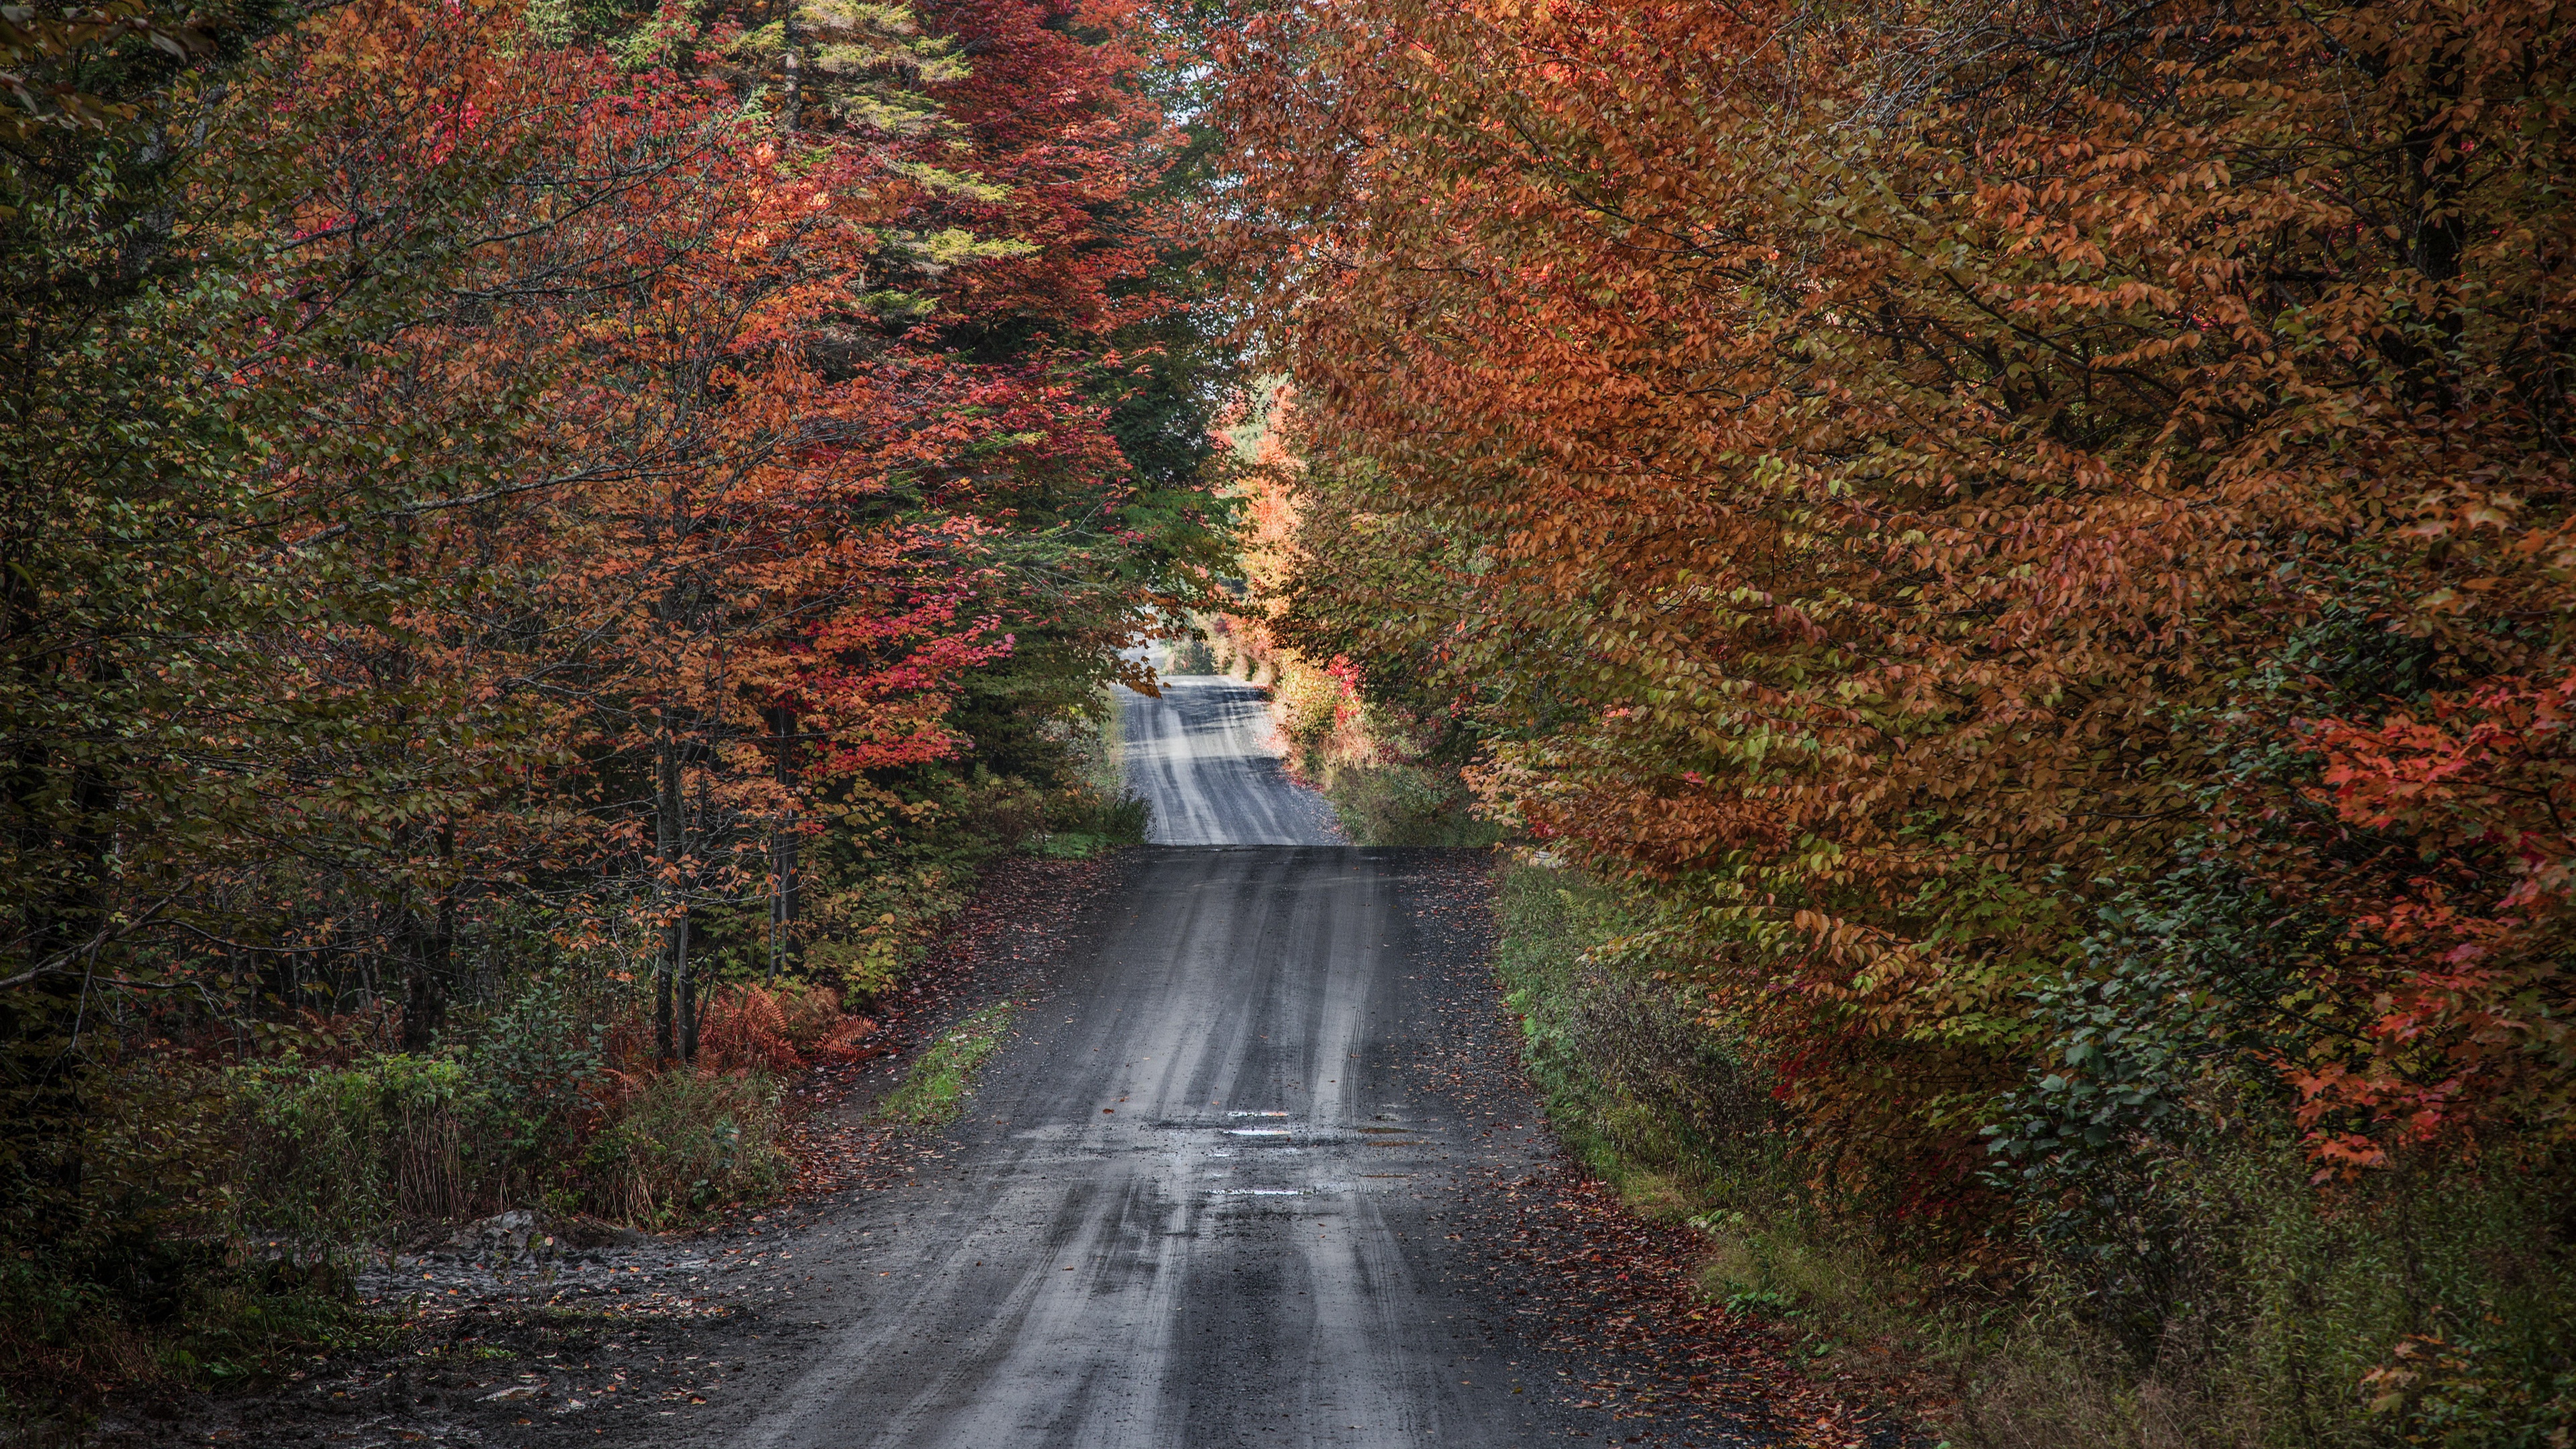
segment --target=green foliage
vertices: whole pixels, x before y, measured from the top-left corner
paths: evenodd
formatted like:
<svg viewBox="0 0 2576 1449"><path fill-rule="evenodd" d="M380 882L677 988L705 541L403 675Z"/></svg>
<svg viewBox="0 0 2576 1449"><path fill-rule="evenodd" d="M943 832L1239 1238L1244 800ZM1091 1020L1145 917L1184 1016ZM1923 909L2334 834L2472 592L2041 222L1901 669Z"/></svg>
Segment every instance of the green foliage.
<svg viewBox="0 0 2576 1449"><path fill-rule="evenodd" d="M1201 632L1194 630L1189 636L1171 646L1164 665L1164 672L1177 675L1205 675L1219 673L1219 663L1208 641Z"/></svg>
<svg viewBox="0 0 2576 1449"><path fill-rule="evenodd" d="M1064 744L1067 760L1063 775L1073 782L1049 812L1046 829L1031 839L1032 852L1059 858L1086 858L1119 846L1143 843L1150 821L1151 803L1129 791L1124 768L1123 712L1116 697L1126 687L1111 684L1093 713L1076 719L1067 730Z"/></svg>
<svg viewBox="0 0 2576 1449"><path fill-rule="evenodd" d="M1347 766L1326 771L1321 789L1335 808L1336 817L1355 844L1393 846L1480 847L1496 844L1502 833L1499 827L1471 814L1475 799L1453 770L1400 762L1380 764Z"/></svg>
<svg viewBox="0 0 2576 1449"><path fill-rule="evenodd" d="M344 1244L392 1234L406 1220L470 1216L497 1207L519 1162L508 1150L503 1112L487 1085L458 1060L390 1054L365 1057L346 1067L304 1066L291 1061L243 1067L234 1073L233 1092L247 1118L243 1205L247 1229L303 1243Z"/></svg>
<svg viewBox="0 0 2576 1449"><path fill-rule="evenodd" d="M2077 1442L2141 1448L2158 1443L2351 1446L2544 1444L2572 1429L2562 1379L2575 1345L2562 1312L2576 1269L2550 1199L2566 1191L2565 1168L2477 1173L2427 1161L2319 1196L2287 1124L2258 1117L2205 1124L2158 1158L2152 1219L2131 1218L2129 1230L2152 1229L2156 1242L2135 1244L2128 1263L2172 1262L2175 1291L2151 1325L2118 1317L2138 1307L2134 1291L2105 1303L2096 1262L2054 1259L1992 1333L1959 1356L1973 1387L1960 1412L1980 1442L2011 1446Z"/></svg>
<svg viewBox="0 0 2576 1449"><path fill-rule="evenodd" d="M1363 459L1313 458L1294 478L1298 536L1311 542L1270 586L1286 606L1276 626L1282 641L1317 660L1346 659L1360 665L1365 698L1415 719L1441 721L1448 731L1475 731L1491 723L1454 709L1467 680L1506 690L1520 687L1520 674L1500 666L1499 642L1480 630L1463 628L1457 581L1477 573L1485 544L1471 520L1411 495L1394 476ZM1463 759L1477 737L1470 733L1444 742L1443 758Z"/></svg>
<svg viewBox="0 0 2576 1449"><path fill-rule="evenodd" d="M1150 806L1128 793L1121 773L1116 704L1095 679L1059 717L1015 721L1001 739L1026 774L1003 774L982 753L967 767L924 767L853 783L827 805L830 828L805 850L809 883L804 919L812 935L803 948L803 969L813 978L844 990L856 1011L895 986L949 919L966 904L985 864L1011 851L1078 859L1143 840ZM759 956L760 924L739 913L709 912L709 946L715 956L747 971Z"/></svg>
<svg viewBox="0 0 2576 1449"><path fill-rule="evenodd" d="M594 1111L590 1092L600 1087L608 1071L605 1044L607 1025L601 1014L577 999L566 973L558 969L529 978L501 1008L479 1023L469 1050L473 1074L491 1096L509 1152L535 1162L558 1156Z"/></svg>
<svg viewBox="0 0 2576 1449"><path fill-rule="evenodd" d="M1694 1200L1729 1197L1731 1169L1721 1143L1737 1152L1768 1137L1771 1124L1758 1082L1727 1046L1700 1024L1684 992L1598 948L1638 930L1643 920L1632 902L1569 873L1536 866L1506 870L1497 888L1498 940L1494 965L1508 1002L1522 1020L1524 1062L1547 1099L1551 1126L1593 1168L1650 1200L1678 1191Z"/></svg>
<svg viewBox="0 0 2576 1449"><path fill-rule="evenodd" d="M2077 945L2078 965L2024 993L2027 1014L2046 1045L2030 1087L2000 1097L1989 1151L2018 1163L2025 1174L2070 1180L2095 1171L2116 1171L2133 1141L2159 1137L2163 1126L2213 1085L2228 1085L2264 1051L2293 1050L2316 1029L2304 1010L2315 1003L2314 973L2301 967L2333 947L2333 923L2274 899L2216 851L2186 849L2178 866L2145 886L2111 895L2091 912L2097 928Z"/></svg>
<svg viewBox="0 0 2576 1449"><path fill-rule="evenodd" d="M1151 816L1150 801L1131 795L1123 795L1061 814L1055 827L1033 838L1031 852L1054 858L1085 859L1122 845L1142 844L1145 839Z"/></svg>
<svg viewBox="0 0 2576 1449"><path fill-rule="evenodd" d="M921 769L874 787L855 787L847 794L830 830L807 851L807 926L814 934L803 950L803 970L845 991L857 1010L893 988L948 919L967 903L984 864L1042 834L1054 799L1027 780L996 775L980 765L969 770Z"/></svg>

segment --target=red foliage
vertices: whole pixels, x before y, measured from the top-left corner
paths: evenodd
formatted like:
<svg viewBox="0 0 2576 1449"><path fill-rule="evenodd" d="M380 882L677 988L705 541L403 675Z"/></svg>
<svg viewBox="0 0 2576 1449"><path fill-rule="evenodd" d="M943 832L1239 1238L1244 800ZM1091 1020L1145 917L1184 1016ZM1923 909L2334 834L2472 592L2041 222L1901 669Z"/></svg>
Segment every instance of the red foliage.
<svg viewBox="0 0 2576 1449"><path fill-rule="evenodd" d="M828 988L778 990L755 983L718 988L703 1011L698 1069L713 1072L756 1070L784 1073L818 1065L855 1061L862 1054L857 1044L878 1031L874 1019L842 1014L838 993Z"/></svg>
<svg viewBox="0 0 2576 1449"><path fill-rule="evenodd" d="M2548 5L2160 5L2141 12L1893 8L1817 16L1800 6L1355 0L1264 8L1227 38L1220 112L1240 180L1215 216L1218 252L1246 278L1246 315L1299 385L1302 443L1315 463L1444 542L1385 593L1448 622L1449 688L1493 742L1472 776L1499 814L1652 901L1656 921L1629 946L1695 983L1850 1177L1913 1213L1956 1205L1990 1105L2026 1084L2066 1025L2040 1005L2133 889L2202 857L2217 802L2272 829L2315 803L2281 755L2324 759L2337 840L2304 857L2243 840L2247 895L2310 902L2354 927L2295 995L2296 1063L2324 1152L2358 1152L2346 1130L2412 1140L2510 1122L2561 1142L2576 1125L2566 915L2565 681L2575 669L2576 474L2568 449L2568 113L2576 24ZM2433 700L2393 713L2362 684L2264 693L2339 621L2357 621L2353 655L2420 652ZM1349 573L1391 568L1386 529L1316 542ZM2265 714L2262 740L2212 748L2213 722Z"/></svg>
<svg viewBox="0 0 2576 1449"><path fill-rule="evenodd" d="M2379 721L2326 720L2315 725L2309 742L2325 759L2323 797L2348 825L2388 840L2367 868L2334 881L2352 915L2354 987L2370 1002L2371 1052L2365 1059L2294 1068L2311 1125L2341 1107L2400 1124L2400 1140L2425 1141L2496 1118L2564 1123L2576 1101L2576 1031L2569 1018L2562 967L2576 943L2567 912L2576 854L2576 674L2542 685L2514 679L2431 699L2422 710L2395 710ZM2344 1134L2328 1134L2325 1151L2338 1161L2377 1161L2382 1144Z"/></svg>

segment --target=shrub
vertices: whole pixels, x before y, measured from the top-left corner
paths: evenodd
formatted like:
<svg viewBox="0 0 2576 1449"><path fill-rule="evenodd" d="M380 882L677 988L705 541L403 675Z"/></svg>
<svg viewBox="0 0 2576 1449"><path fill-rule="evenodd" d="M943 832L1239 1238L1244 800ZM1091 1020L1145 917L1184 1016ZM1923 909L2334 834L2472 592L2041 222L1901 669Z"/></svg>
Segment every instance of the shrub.
<svg viewBox="0 0 2576 1449"><path fill-rule="evenodd" d="M1101 794L1078 790L1066 792L1066 798L1051 817L1048 831L1028 842L1033 853L1060 858L1087 858L1113 846L1143 843L1151 819L1151 802L1127 793Z"/></svg>
<svg viewBox="0 0 2576 1449"><path fill-rule="evenodd" d="M463 1061L383 1053L337 1068L307 1067L293 1060L240 1067L230 1075L243 1126L239 1168L246 1225L250 1230L305 1242L345 1244L389 1233L403 1220L464 1217L498 1209L507 1194L511 1154L505 1117Z"/></svg>
<svg viewBox="0 0 2576 1449"><path fill-rule="evenodd" d="M581 1002L563 972L549 972L532 979L502 1007L481 1022L466 1058L488 1122L505 1132L508 1157L532 1170L562 1157L585 1132L596 1110L590 1093L607 1069L610 1026L622 1014L640 1015L623 992L605 1001Z"/></svg>
<svg viewBox="0 0 2576 1449"><path fill-rule="evenodd" d="M1474 799L1455 770L1405 763L1346 765L1325 771L1323 789L1344 829L1355 843L1384 846L1486 846L1497 842L1501 832L1470 814Z"/></svg>
<svg viewBox="0 0 2576 1449"><path fill-rule="evenodd" d="M581 1158L578 1197L585 1209L608 1220L667 1225L727 1203L763 1197L785 1185L793 1166L783 1145L783 1124L777 1081L766 1073L727 1075L680 1067L638 1080L615 1104Z"/></svg>
<svg viewBox="0 0 2576 1449"><path fill-rule="evenodd" d="M843 1013L840 993L832 988L791 981L770 985L749 983L719 988L710 994L701 1028L698 1068L717 1073L753 1070L784 1074L810 1062L855 1060L858 1042L876 1031L874 1020Z"/></svg>
<svg viewBox="0 0 2576 1449"><path fill-rule="evenodd" d="M1508 1002L1522 1020L1524 1060L1548 1099L1551 1124L1596 1170L1635 1189L1641 1174L1665 1178L1694 1198L1706 1198L1723 1174L1722 1141L1740 1152L1772 1127L1761 1090L1725 1045L1697 1022L1689 1003L1674 986L1615 962L1595 947L1633 931L1638 924L1615 894L1556 870L1520 868L1505 873L1496 905L1505 929L1495 959Z"/></svg>
<svg viewBox="0 0 2576 1449"><path fill-rule="evenodd" d="M1868 1371L1871 1362L1831 1348L1905 1346L1959 1382L1952 1440L1997 1449L2128 1449L2562 1445L2576 1435L2576 1257L2564 1222L2576 1161L2504 1151L2468 1165L2427 1152L2384 1169L2319 1184L2289 1112L2216 1079L2168 1084L2159 1036L2123 993L2063 991L2053 1008L2133 1065L2113 1132L2091 1139L2094 1108L2031 1110L2015 1131L2047 1130L2080 1174L2014 1173L2026 1199L2013 1227L1962 1252L1947 1238L1869 1231L1877 1206L1841 1194L1804 1139L1777 1129L1760 1081L1646 968L1648 912L1570 872L1520 867L1499 882L1497 971L1525 1025L1524 1057L1566 1142L1646 1210L1690 1220L1710 1235L1706 1286L1713 1299L1803 1326L1835 1371ZM2247 930L2295 928L2287 916L2247 923ZM2175 945L2155 969L2185 969Z"/></svg>
<svg viewBox="0 0 2576 1449"><path fill-rule="evenodd" d="M475 1024L475 1039L446 1056L368 1055L341 1066L315 1066L292 1059L236 1068L226 1076L238 1125L238 1194L247 1231L311 1246L383 1241L415 1223L485 1216L515 1205L558 1203L614 1220L666 1224L712 1206L768 1193L786 1178L776 1077L814 1058L848 1058L875 1023L841 1014L839 995L825 987L734 985L709 993L699 1062L689 1068L618 1070L603 1042L625 1036L641 1057L642 1036L612 1029L635 1009L629 992L582 1002L565 982L543 978Z"/></svg>

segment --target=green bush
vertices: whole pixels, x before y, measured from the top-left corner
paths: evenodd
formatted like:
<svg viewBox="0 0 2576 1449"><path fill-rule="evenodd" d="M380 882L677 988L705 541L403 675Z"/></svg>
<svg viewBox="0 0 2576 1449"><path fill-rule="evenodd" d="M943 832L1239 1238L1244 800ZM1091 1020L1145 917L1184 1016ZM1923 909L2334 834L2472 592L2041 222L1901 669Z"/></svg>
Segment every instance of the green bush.
<svg viewBox="0 0 2576 1449"><path fill-rule="evenodd" d="M567 1173L569 1156L599 1112L588 1089L604 1076L605 1017L617 1003L577 1001L561 972L534 976L490 1012L461 1021L458 1044L442 1055L366 1054L343 1066L314 1066L292 1057L249 1064L228 1074L242 1127L239 1171L247 1230L309 1243L347 1244L384 1238L412 1222L479 1217L537 1199Z"/></svg>
<svg viewBox="0 0 2576 1449"><path fill-rule="evenodd" d="M1471 815L1472 797L1455 770L1408 763L1380 763L1333 767L1324 772L1323 788L1348 836L1357 844L1384 846L1483 847L1500 840L1500 829Z"/></svg>
<svg viewBox="0 0 2576 1449"><path fill-rule="evenodd" d="M245 1232L312 1246L382 1241L420 1223L482 1217L516 1205L578 1210L619 1221L668 1225L714 1206L769 1194L788 1179L777 1084L764 1075L732 1076L677 1069L632 1078L610 1071L603 1046L609 1015L632 1002L576 1000L567 982L547 975L472 1024L467 1038L445 1056L369 1054L343 1066L311 1066L291 1059L238 1068L228 1075L241 1124L238 1192Z"/></svg>
<svg viewBox="0 0 2576 1449"><path fill-rule="evenodd" d="M1729 1048L1699 1024L1680 991L1650 975L1606 962L1592 948L1634 931L1639 923L1614 894L1563 872L1526 868L1507 871L1497 888L1502 929L1495 965L1508 1001L1523 1023L1525 1063L1548 1098L1552 1126L1597 1171L1644 1197L1679 1191L1697 1201L1715 1189L1731 1159L1718 1144L1741 1145L1768 1132L1770 1115L1760 1092Z"/></svg>
<svg viewBox="0 0 2576 1449"><path fill-rule="evenodd" d="M96 1385L149 1380L201 1385L242 1377L283 1349L319 1343L351 1321L343 1266L336 1255L246 1238L239 1228L264 1203L242 1173L245 1103L239 1073L212 1070L175 1056L145 1056L95 1069L82 1083L93 1130L76 1201L62 1204L50 1235L21 1220L1 1222L8 1250L0 1255L0 1423L35 1434L55 1413L76 1413Z"/></svg>
<svg viewBox="0 0 2576 1449"><path fill-rule="evenodd" d="M1168 646L1163 672L1172 675L1208 675L1220 672L1220 661L1205 637L1195 634Z"/></svg>
<svg viewBox="0 0 2576 1449"><path fill-rule="evenodd" d="M144 1236L70 1255L33 1253L0 1258L0 1439L20 1432L36 1443L47 1419L78 1408L96 1386L143 1379L205 1385L245 1380L284 1352L327 1346L360 1326L342 1266L329 1260L266 1256L220 1243ZM70 1442L88 1442L77 1433L63 1435Z"/></svg>
<svg viewBox="0 0 2576 1449"><path fill-rule="evenodd" d="M1032 853L1057 858L1088 858L1120 845L1141 844L1145 839L1151 815L1151 802L1133 795L1121 794L1113 796L1086 796L1070 800L1052 815L1047 831L1031 838L1027 845Z"/></svg>
<svg viewBox="0 0 2576 1449"><path fill-rule="evenodd" d="M378 1053L341 1067L308 1067L291 1059L237 1068L230 1076L245 1128L240 1170L246 1230L301 1242L344 1244L384 1236L406 1221L476 1216L497 1209L508 1194L511 1166L506 1130L496 1131L505 1115L464 1062L450 1058Z"/></svg>
<svg viewBox="0 0 2576 1449"><path fill-rule="evenodd" d="M842 990L854 1009L862 1009L897 983L976 889L983 866L1010 850L1086 855L1134 819L1096 810L1094 793L1078 780L1051 790L979 767L962 775L935 772L920 779L909 797L886 792L846 809L839 827L807 851L808 887L804 921L816 935L802 947L807 973ZM1050 847L1059 835L1099 832L1084 848Z"/></svg>
<svg viewBox="0 0 2576 1449"><path fill-rule="evenodd" d="M561 1158L574 1145L597 1111L590 1090L607 1076L607 1020L620 1003L580 1000L563 972L549 972L529 980L517 994L476 1024L465 1058L490 1115L487 1125L503 1133L506 1154L532 1171Z"/></svg>

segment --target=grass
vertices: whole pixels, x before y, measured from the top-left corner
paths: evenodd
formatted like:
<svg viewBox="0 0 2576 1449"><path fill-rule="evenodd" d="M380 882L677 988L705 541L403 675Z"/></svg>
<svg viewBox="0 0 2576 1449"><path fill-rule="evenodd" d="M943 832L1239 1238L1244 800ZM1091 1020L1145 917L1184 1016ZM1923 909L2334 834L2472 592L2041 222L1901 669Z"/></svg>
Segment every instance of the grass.
<svg viewBox="0 0 2576 1449"><path fill-rule="evenodd" d="M1016 1012L1015 1004L1006 1001L987 1006L968 1016L933 1043L914 1064L903 1083L885 1098L876 1111L877 1120L919 1128L941 1127L959 1116L977 1070L1001 1045Z"/></svg>
<svg viewBox="0 0 2576 1449"><path fill-rule="evenodd" d="M656 1074L620 1106L616 1116L588 1145L584 1158L582 1202L607 1220L674 1227L733 1202L763 1199L785 1187L792 1177L792 1161L784 1145L779 1084L766 1072L721 1075L682 1068Z"/></svg>

